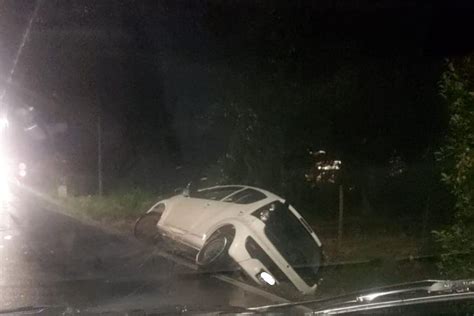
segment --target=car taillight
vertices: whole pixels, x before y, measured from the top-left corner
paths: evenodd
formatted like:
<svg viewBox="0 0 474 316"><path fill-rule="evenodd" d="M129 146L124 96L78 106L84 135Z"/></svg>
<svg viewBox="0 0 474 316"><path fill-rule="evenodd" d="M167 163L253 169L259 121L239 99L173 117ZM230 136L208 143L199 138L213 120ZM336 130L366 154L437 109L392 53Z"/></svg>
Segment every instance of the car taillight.
<svg viewBox="0 0 474 316"><path fill-rule="evenodd" d="M266 222L270 217L272 212L275 211L276 207L276 205L273 201L272 203L266 205L253 212L252 215L257 218L264 222Z"/></svg>
<svg viewBox="0 0 474 316"><path fill-rule="evenodd" d="M257 273L257 278L261 281L267 284L272 286L276 284L276 281L274 277L269 273L265 271L261 271L258 275Z"/></svg>

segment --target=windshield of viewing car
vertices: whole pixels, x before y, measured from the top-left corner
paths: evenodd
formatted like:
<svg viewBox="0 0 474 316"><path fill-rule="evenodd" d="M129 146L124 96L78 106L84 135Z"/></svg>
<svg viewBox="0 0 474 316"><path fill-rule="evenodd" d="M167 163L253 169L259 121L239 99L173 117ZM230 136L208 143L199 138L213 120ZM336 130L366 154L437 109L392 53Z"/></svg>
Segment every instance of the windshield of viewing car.
<svg viewBox="0 0 474 316"><path fill-rule="evenodd" d="M164 313L219 310L334 297L354 291L428 279L474 279L474 40L474 1L320 0L225 1L207 0L1 0L0 5L0 311L28 306L57 306L87 314L91 311L151 309ZM291 201L291 209L279 202L269 208L270 200Z"/></svg>

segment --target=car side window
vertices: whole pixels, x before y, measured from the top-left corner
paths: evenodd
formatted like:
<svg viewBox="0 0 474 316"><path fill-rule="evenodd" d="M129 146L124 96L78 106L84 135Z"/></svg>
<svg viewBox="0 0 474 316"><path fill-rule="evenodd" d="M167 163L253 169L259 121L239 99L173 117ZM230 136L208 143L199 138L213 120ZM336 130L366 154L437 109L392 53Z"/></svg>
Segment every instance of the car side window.
<svg viewBox="0 0 474 316"><path fill-rule="evenodd" d="M196 198L214 200L220 200L238 190L242 189L242 187L218 187L220 188L206 189L200 190L192 194L192 198Z"/></svg>
<svg viewBox="0 0 474 316"><path fill-rule="evenodd" d="M266 198L266 195L263 193L253 189L246 189L244 190L236 193L228 197L223 200L224 202L228 202L240 204L248 204L256 202Z"/></svg>

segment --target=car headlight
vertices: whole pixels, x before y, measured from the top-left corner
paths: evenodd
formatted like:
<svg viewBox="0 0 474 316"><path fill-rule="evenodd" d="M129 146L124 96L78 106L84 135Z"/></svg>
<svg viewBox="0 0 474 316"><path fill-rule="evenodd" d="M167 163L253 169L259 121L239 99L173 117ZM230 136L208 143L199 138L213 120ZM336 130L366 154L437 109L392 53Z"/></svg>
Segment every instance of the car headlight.
<svg viewBox="0 0 474 316"><path fill-rule="evenodd" d="M152 212L160 214L164 212L165 208L165 204L163 203L159 203L159 204L153 207L149 212Z"/></svg>

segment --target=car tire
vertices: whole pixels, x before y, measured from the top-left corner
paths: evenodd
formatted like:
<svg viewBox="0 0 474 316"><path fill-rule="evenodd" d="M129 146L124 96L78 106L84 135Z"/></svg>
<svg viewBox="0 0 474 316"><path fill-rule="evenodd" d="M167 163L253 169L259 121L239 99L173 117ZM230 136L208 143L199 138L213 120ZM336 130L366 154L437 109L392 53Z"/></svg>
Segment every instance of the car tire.
<svg viewBox="0 0 474 316"><path fill-rule="evenodd" d="M133 229L133 233L136 238L143 241L150 242L158 242L160 235L157 229L157 224L160 219L162 214L154 212L150 212L143 215L138 218L135 223Z"/></svg>
<svg viewBox="0 0 474 316"><path fill-rule="evenodd" d="M208 238L203 246L196 256L196 263L199 267L201 271L214 272L228 272L233 270L233 263L228 253L230 247L235 236L235 228L227 226L216 231Z"/></svg>

